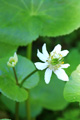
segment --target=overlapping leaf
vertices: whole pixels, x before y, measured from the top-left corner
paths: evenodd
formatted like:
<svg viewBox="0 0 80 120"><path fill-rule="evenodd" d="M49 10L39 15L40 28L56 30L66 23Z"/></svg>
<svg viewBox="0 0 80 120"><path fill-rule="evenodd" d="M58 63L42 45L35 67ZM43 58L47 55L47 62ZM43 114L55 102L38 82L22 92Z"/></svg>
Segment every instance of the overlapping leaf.
<svg viewBox="0 0 80 120"><path fill-rule="evenodd" d="M67 34L80 27L80 1L78 0L69 0L71 1L65 0L13 0L0 0L0 41L6 43L14 44L15 45L25 45L35 40L40 36L56 36L63 35Z"/></svg>
<svg viewBox="0 0 80 120"><path fill-rule="evenodd" d="M75 71L71 74L70 81L66 83L64 91L64 96L67 101L72 102L80 102L80 64Z"/></svg>
<svg viewBox="0 0 80 120"><path fill-rule="evenodd" d="M9 57L13 54L15 54L13 53L17 51L17 46L11 45L7 43L1 42L0 43L0 59L5 57ZM3 39L3 41L4 41L4 40Z"/></svg>
<svg viewBox="0 0 80 120"><path fill-rule="evenodd" d="M18 85L20 86L16 85L16 82L12 68L10 68L7 66L6 59L8 59L7 57L5 60L4 58L3 65L1 61L0 62L0 71L1 69L0 73L1 77L0 75L0 90L2 94L11 99L15 101L21 102L22 101L26 100L28 98L28 94L27 90L23 89L25 88L29 88L30 89L37 85L39 80L39 77L37 72L30 77L31 78L25 79L24 84L21 85L23 86ZM23 57L19 56L18 64L16 66L16 68L15 68L18 80L18 83L21 84L22 80L32 72L36 69L35 68L32 62L27 59Z"/></svg>
<svg viewBox="0 0 80 120"><path fill-rule="evenodd" d="M67 64L68 62L70 65L71 66L67 69L65 69L69 76L71 75L71 74L76 68L80 63L80 55L79 51L75 48L70 50L68 55L65 60Z"/></svg>

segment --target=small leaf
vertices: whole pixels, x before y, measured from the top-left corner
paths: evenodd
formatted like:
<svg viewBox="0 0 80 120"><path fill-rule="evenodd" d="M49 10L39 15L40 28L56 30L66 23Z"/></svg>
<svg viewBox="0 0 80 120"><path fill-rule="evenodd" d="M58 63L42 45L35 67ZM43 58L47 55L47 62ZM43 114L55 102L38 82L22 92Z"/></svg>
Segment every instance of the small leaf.
<svg viewBox="0 0 80 120"><path fill-rule="evenodd" d="M26 45L30 43L34 40L35 40L40 36L56 36L68 34L72 32L74 30L80 27L80 1L78 0L40 0L13 0L0 0L0 15L1 13L0 20L0 41L6 43L17 45Z"/></svg>
<svg viewBox="0 0 80 120"><path fill-rule="evenodd" d="M26 58L21 56L18 56L18 62L15 68L18 80L19 85L20 86L16 85L16 81L14 75L13 69L7 66L7 59L9 59L8 57L3 59L3 64L1 60L0 61L0 71L1 69L0 73L1 77L0 75L0 90L2 94L11 99L15 101L21 102L22 101L26 100L28 97L28 92L23 88L28 88L30 89L34 87L38 84L39 80L39 77L38 72L37 72L31 76L29 77L31 78L25 79L25 80L22 85L22 86L20 85L24 78L29 75L29 74L35 70L35 68L32 62Z"/></svg>
<svg viewBox="0 0 80 120"><path fill-rule="evenodd" d="M35 66L34 65L31 61L24 57L19 56L19 61L16 67L16 71L20 85L23 80L24 79L31 73L36 70ZM22 86L25 88L31 89L32 88L36 86L37 86L37 85L39 81L39 77L38 72L36 72L33 74L27 79L23 82Z"/></svg>
<svg viewBox="0 0 80 120"><path fill-rule="evenodd" d="M80 64L74 72L72 72L72 73L69 81L66 83L64 91L64 96L67 101L72 102L80 102Z"/></svg>
<svg viewBox="0 0 80 120"><path fill-rule="evenodd" d="M28 93L25 89L21 88L18 86L16 84L13 80L6 76L2 77L0 77L0 91L2 94L10 99L14 100L15 101L21 102L26 100L28 97Z"/></svg>

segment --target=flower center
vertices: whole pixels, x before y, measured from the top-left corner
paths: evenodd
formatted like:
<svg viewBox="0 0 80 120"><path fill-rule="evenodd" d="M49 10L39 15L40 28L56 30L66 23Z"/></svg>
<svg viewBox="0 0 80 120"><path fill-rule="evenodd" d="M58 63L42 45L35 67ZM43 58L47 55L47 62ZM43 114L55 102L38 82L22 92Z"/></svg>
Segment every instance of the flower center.
<svg viewBox="0 0 80 120"><path fill-rule="evenodd" d="M11 65L14 61L15 62L14 58L11 58L9 62L10 62Z"/></svg>
<svg viewBox="0 0 80 120"><path fill-rule="evenodd" d="M53 53L53 55L50 54L49 58L47 62L49 63L49 66L47 66L51 69L57 70L63 63L64 65L64 60L63 62L64 58L63 59L61 54Z"/></svg>

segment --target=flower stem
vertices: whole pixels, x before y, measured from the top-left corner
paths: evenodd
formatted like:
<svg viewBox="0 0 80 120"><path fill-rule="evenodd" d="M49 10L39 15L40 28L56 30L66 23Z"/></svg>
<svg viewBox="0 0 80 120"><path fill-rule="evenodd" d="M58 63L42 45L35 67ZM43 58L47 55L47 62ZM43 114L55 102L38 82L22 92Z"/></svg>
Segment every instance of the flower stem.
<svg viewBox="0 0 80 120"><path fill-rule="evenodd" d="M15 76L16 84L19 85L18 82L17 76L16 73L15 68L13 66L13 71Z"/></svg>
<svg viewBox="0 0 80 120"><path fill-rule="evenodd" d="M32 43L28 45L27 48L27 54L26 54L28 59L32 60L31 59L32 51Z"/></svg>
<svg viewBox="0 0 80 120"><path fill-rule="evenodd" d="M15 105L15 120L19 120L19 102L16 102ZM16 71L14 67L13 66L13 70L16 82L16 85L19 85L18 80L16 73Z"/></svg>
<svg viewBox="0 0 80 120"><path fill-rule="evenodd" d="M28 98L26 102L27 108L26 106L27 110L27 120L31 120L31 112L30 105L30 101L29 90L27 88L28 94Z"/></svg>
<svg viewBox="0 0 80 120"><path fill-rule="evenodd" d="M30 103L30 96L28 96L28 98L26 102L27 110L27 120L31 120L31 116ZM26 53L27 58L31 60L32 50L32 43L28 45L27 48L27 55ZM29 95L29 91L28 89L28 93Z"/></svg>
<svg viewBox="0 0 80 120"><path fill-rule="evenodd" d="M15 107L15 120L19 120L19 102L16 102Z"/></svg>

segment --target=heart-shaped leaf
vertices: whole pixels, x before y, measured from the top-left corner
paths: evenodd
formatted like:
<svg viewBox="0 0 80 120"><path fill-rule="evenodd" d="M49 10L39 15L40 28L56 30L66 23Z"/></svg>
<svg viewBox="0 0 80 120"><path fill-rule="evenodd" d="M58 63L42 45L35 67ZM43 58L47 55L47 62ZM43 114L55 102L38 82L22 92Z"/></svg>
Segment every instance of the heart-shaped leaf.
<svg viewBox="0 0 80 120"><path fill-rule="evenodd" d="M72 102L80 102L80 64L74 72L72 72L72 73L69 81L66 83L64 91L64 96L67 101Z"/></svg>
<svg viewBox="0 0 80 120"><path fill-rule="evenodd" d="M21 83L25 77L29 75L29 74L35 70L35 68L32 62L26 58L19 56L18 57L18 62L15 68L16 73L19 85L16 85L16 81L14 75L13 69L8 67L7 64L6 59L7 59L9 58L3 59L3 65L1 61L0 62L0 70L1 68L0 75L1 75L0 78L0 90L2 94L11 99L15 101L21 102L22 101L26 100L28 98L28 94L26 90L23 88L28 88L30 89L37 85L39 81L39 76L37 71L34 75L33 73L32 76L30 78L26 79L25 80L21 86Z"/></svg>
<svg viewBox="0 0 80 120"><path fill-rule="evenodd" d="M19 56L19 61L15 69L16 69L16 71L20 85L22 83L23 81L23 84L21 85L25 88L30 89L34 87L38 84L39 80L39 76L38 72L36 72L33 74L27 79L26 79L25 78L34 71L36 70L35 67L31 61L24 57ZM23 80L24 78L25 80L24 83Z"/></svg>
<svg viewBox="0 0 80 120"><path fill-rule="evenodd" d="M67 34L80 27L80 1L78 0L69 0L71 1L65 0L16 0L0 0L0 41L5 42L3 43L8 43L16 45L26 45L34 40L35 40L40 36L56 36L63 35Z"/></svg>
<svg viewBox="0 0 80 120"><path fill-rule="evenodd" d="M15 101L21 102L26 100L28 97L28 92L24 89L19 87L19 85L18 87L14 81L6 76L2 77L0 77L0 91L2 94L10 99L14 100Z"/></svg>

